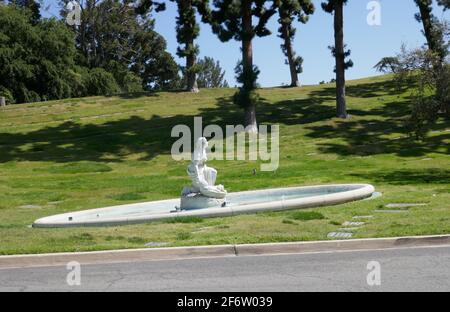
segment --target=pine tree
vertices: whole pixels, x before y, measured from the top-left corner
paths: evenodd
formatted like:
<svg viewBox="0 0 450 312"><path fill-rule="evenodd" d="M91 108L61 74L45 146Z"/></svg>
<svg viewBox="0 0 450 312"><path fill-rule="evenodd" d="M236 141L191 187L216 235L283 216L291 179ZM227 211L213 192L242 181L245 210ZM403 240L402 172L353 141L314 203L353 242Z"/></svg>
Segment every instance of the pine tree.
<svg viewBox="0 0 450 312"><path fill-rule="evenodd" d="M32 24L36 25L40 19L41 18L40 9L41 5L39 1L33 0L14 0L13 3L18 6L22 8L28 9L31 13L31 20Z"/></svg>
<svg viewBox="0 0 450 312"><path fill-rule="evenodd" d="M242 60L238 65L236 69L237 79L242 85L239 91L234 95L234 102L245 109L245 121L246 131L251 132L257 132L256 107L258 97L255 91L257 79L259 71L253 63L253 49L252 42L253 38L267 36L271 34L270 30L266 26L267 22L276 12L276 7L273 1L259 0L243 0L239 1L229 0L215 0L211 21L213 32L216 33L220 40L224 42L234 39L242 43Z"/></svg>
<svg viewBox="0 0 450 312"><path fill-rule="evenodd" d="M447 52L445 45L442 40L443 40L443 35L439 26L438 27L439 22L432 12L432 0L414 0L419 9L420 12L415 15L415 17L418 22L422 22L423 26L423 33L426 37L428 48L434 53L440 57L441 61L443 61ZM439 3L445 7L443 8L448 8L449 4L448 1L442 1Z"/></svg>
<svg viewBox="0 0 450 312"><path fill-rule="evenodd" d="M215 61L212 57L205 57L197 61L199 67L198 78L198 84L200 88L229 88L228 82L224 79L225 75L225 71L221 67L219 61Z"/></svg>
<svg viewBox="0 0 450 312"><path fill-rule="evenodd" d="M176 32L177 30L177 40L180 45L177 51L178 56L186 59L186 65L184 70L186 85L186 89L191 92L198 92L198 88L196 76L200 68L196 64L196 60L199 53L199 46L195 44L195 40L199 35L200 28L196 20L196 14L198 10L205 22L209 19L209 0L170 0L177 3L178 11Z"/></svg>
<svg viewBox="0 0 450 312"><path fill-rule="evenodd" d="M177 4L178 11L176 31L177 33L177 40L180 45L177 50L177 55L182 58L186 58L186 63L184 67L184 73L185 77L186 89L191 92L198 92L198 87L196 77L196 75L199 69L196 65L196 60L199 53L199 47L195 44L195 40L199 35L200 28L196 20L196 16L197 12L200 13L204 22L208 21L209 15L209 0L169 0ZM155 1L141 0L137 7L137 12L142 15L147 14L153 9L156 11L161 11L165 9L165 3L160 1Z"/></svg>
<svg viewBox="0 0 450 312"><path fill-rule="evenodd" d="M336 103L337 117L342 118L346 118L348 117L346 105L345 92L345 70L353 66L353 62L351 60L347 61L345 59L350 55L351 51L346 49L344 42L344 27L343 16L344 6L347 2L347 0L329 0L326 2L322 3L322 7L325 12L332 14L334 13L334 29L335 43L334 47L330 47L336 61L335 71L336 75Z"/></svg>
<svg viewBox="0 0 450 312"><path fill-rule="evenodd" d="M287 59L287 64L289 65L291 78L291 87L301 86L298 79L298 74L302 73L303 69L302 66L303 62L303 58L299 56L296 56L293 46L293 41L295 37L296 30L292 24L295 19L304 24L308 21L310 15L314 13L315 7L311 0L277 0L276 4L278 8L280 29L278 29L279 33L279 37L285 41L281 46L283 52Z"/></svg>

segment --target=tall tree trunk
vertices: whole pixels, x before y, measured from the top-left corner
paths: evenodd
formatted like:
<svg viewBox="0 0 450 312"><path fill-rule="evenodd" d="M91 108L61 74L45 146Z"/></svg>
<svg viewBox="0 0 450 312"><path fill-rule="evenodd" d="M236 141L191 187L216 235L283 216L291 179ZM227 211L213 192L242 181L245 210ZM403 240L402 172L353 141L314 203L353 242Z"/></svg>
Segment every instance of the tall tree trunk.
<svg viewBox="0 0 450 312"><path fill-rule="evenodd" d="M243 82L243 86L244 92L250 92L256 88L255 82L252 78L253 74L253 55L252 42L253 34L252 19L251 0L242 0L242 23L243 27L242 46L242 52L243 72L245 78ZM255 105L256 104L249 100L249 105L245 109L245 126L247 132L257 132L256 110Z"/></svg>
<svg viewBox="0 0 450 312"><path fill-rule="evenodd" d="M84 56L86 61L88 60L88 54L86 42L86 21L83 17L81 20L80 31L81 35L80 36L80 47ZM82 10L82 18L84 15L84 10Z"/></svg>
<svg viewBox="0 0 450 312"><path fill-rule="evenodd" d="M424 32L427 42L428 46L430 50L435 52L436 50L436 44L435 39L433 35L433 26L432 21L431 10L432 10L430 6L432 4L425 0L417 0L415 1L418 6L420 11L420 15L424 30Z"/></svg>
<svg viewBox="0 0 450 312"><path fill-rule="evenodd" d="M190 70L195 66L196 62L196 58L195 55L189 54L186 58L187 81L187 90L191 92L199 92L197 81L196 73ZM194 44L193 39L189 45L193 47Z"/></svg>
<svg viewBox="0 0 450 312"><path fill-rule="evenodd" d="M245 125L245 131L248 133L258 133L257 123L256 114L256 109L255 105L249 105L249 106L245 108L245 121L244 119Z"/></svg>
<svg viewBox="0 0 450 312"><path fill-rule="evenodd" d="M194 33L195 22L184 20L184 24L183 27L185 31L185 48L187 52L186 59L186 90L192 92L199 92L196 77L196 73L192 70L196 63L196 55L194 51L195 47L194 40ZM185 12L189 12L193 9L192 4L192 0L179 0L178 2L180 15Z"/></svg>
<svg viewBox="0 0 450 312"><path fill-rule="evenodd" d="M253 70L253 63L252 34L253 30L252 23L251 0L243 0L242 17L243 30L242 43L242 52L243 70L245 78L243 84L243 88L246 90L253 90L255 87L255 82L251 79Z"/></svg>
<svg viewBox="0 0 450 312"><path fill-rule="evenodd" d="M346 104L345 93L345 62L344 43L343 20L343 2L340 0L335 2L334 19L335 43L336 74L336 103L337 117L342 118L347 118Z"/></svg>
<svg viewBox="0 0 450 312"><path fill-rule="evenodd" d="M291 38L289 30L289 25L287 24L282 23L281 28L282 26L282 31L284 39L284 45L287 59L289 64L291 79L291 87L296 87L300 86L297 70L294 58L294 51L292 45Z"/></svg>
<svg viewBox="0 0 450 312"><path fill-rule="evenodd" d="M97 3L96 0L90 0L88 1L87 2L88 11L89 13L88 22L90 29L91 33L90 36L90 43L89 41L90 46L88 49L88 58L90 67L97 67L99 66L97 56L96 32L95 23L95 18L94 14L96 13L96 7Z"/></svg>
<svg viewBox="0 0 450 312"><path fill-rule="evenodd" d="M433 66L437 73L442 70L446 55L445 48L440 46L440 39L436 35L435 25L433 23L432 2L427 0L415 0L415 1L419 8L420 12L420 18L422 22L424 30L424 34L426 38L429 50L439 57L438 62L433 62Z"/></svg>

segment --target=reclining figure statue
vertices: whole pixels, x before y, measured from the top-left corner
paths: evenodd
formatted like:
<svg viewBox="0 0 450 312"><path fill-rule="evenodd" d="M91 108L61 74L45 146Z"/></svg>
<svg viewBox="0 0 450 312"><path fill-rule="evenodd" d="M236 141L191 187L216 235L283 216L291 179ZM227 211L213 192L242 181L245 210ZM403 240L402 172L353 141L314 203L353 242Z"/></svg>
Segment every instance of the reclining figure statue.
<svg viewBox="0 0 450 312"><path fill-rule="evenodd" d="M217 175L217 171L213 168L206 166L207 156L206 150L208 146L206 138L202 137L197 140L194 151L191 164L187 167L187 172L192 181L192 186L183 188L181 203L181 209L189 209L204 208L216 206L223 206L225 199L227 193L223 185L215 185Z"/></svg>

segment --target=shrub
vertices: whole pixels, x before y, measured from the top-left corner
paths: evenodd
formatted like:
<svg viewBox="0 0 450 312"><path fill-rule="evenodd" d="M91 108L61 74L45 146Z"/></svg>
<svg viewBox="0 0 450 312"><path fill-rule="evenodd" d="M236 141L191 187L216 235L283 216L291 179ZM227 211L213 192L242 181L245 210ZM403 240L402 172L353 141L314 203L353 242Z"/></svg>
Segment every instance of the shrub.
<svg viewBox="0 0 450 312"><path fill-rule="evenodd" d="M31 90L25 89L27 88L22 88L22 90L24 102L28 103L39 102L41 101L41 98L37 92Z"/></svg>
<svg viewBox="0 0 450 312"><path fill-rule="evenodd" d="M14 96L13 95L11 91L1 86L0 87L0 97L5 97L7 105L8 104L14 104L15 102Z"/></svg>
<svg viewBox="0 0 450 312"><path fill-rule="evenodd" d="M127 93L135 93L144 91L142 86L143 82L141 78L135 74L131 72L127 72L123 78L121 85L122 92Z"/></svg>
<svg viewBox="0 0 450 312"><path fill-rule="evenodd" d="M101 68L95 68L89 71L89 76L87 79L87 93L90 95L111 95L119 93L120 89L113 75L105 70Z"/></svg>
<svg viewBox="0 0 450 312"><path fill-rule="evenodd" d="M406 120L405 124L409 132L415 135L417 139L423 139L431 126L437 122L440 117L446 118L450 118L450 66L448 58L442 60L442 55L434 52L425 47L407 50L403 45L401 51L396 57L386 58L380 61L376 66L380 71L386 72L390 71L394 73L394 80L399 90L404 86L409 86L413 85L415 89L411 96L411 113Z"/></svg>

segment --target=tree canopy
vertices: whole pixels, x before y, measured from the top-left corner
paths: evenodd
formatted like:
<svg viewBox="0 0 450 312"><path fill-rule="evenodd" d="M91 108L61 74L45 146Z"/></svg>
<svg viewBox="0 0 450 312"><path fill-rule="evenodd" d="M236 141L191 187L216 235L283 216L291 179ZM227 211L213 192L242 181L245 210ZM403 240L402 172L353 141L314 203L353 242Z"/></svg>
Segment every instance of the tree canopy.
<svg viewBox="0 0 450 312"><path fill-rule="evenodd" d="M39 18L32 9L35 2L22 0L0 6L0 25L0 93L7 98L9 103L57 99L75 96L102 95L124 92L135 92L151 89L175 88L179 86L179 68L171 54L166 51L166 43L163 37L154 31L154 21L151 17L141 18L127 0L86 1L82 11L80 26L68 26L63 20ZM62 0L63 5L69 0ZM62 15L68 13L63 10Z"/></svg>
<svg viewBox="0 0 450 312"><path fill-rule="evenodd" d="M72 88L73 82L76 77L74 60L76 52L73 36L63 23L54 19L44 20L35 25L31 24L30 19L32 12L25 10L19 10L12 6L0 6L0 13L0 62L0 92L11 102L29 102L69 97L74 93Z"/></svg>

